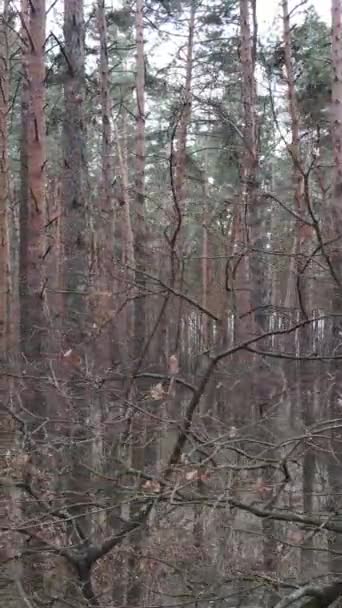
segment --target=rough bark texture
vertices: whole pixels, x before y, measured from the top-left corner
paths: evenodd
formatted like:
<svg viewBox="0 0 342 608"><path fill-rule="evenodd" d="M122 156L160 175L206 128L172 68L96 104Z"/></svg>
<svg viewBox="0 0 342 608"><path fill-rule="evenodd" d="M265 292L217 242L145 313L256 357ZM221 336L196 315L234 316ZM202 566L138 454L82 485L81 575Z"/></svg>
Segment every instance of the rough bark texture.
<svg viewBox="0 0 342 608"><path fill-rule="evenodd" d="M86 309L86 295L88 282L87 212L86 189L85 127L84 114L85 83L84 20L82 0L65 0L64 7L64 26L65 52L67 59L65 67L63 137L63 172L62 195L64 206L64 215L63 219L64 231L65 261L65 288L67 292L65 300L65 312L67 319L67 333L66 338L68 347L75 347L81 342L84 335L84 313Z"/></svg>
<svg viewBox="0 0 342 608"><path fill-rule="evenodd" d="M9 64L8 31L7 27L8 19L8 1L4 0L0 17L0 283L1 287L0 294L0 349L3 354L7 351L9 327L8 317L9 291L9 262L8 218L9 198L8 147L8 120L9 98Z"/></svg>
<svg viewBox="0 0 342 608"><path fill-rule="evenodd" d="M20 282L21 300L22 349L28 358L37 358L41 353L42 338L44 331L44 316L43 312L44 292L45 216L45 164L46 160L45 139L45 116L44 112L45 96L45 74L44 53L45 31L45 0L36 0L29 2L22 0L23 35L24 39L23 54L23 70L24 74L22 104L22 157L21 161L22 173L21 230Z"/></svg>
<svg viewBox="0 0 342 608"><path fill-rule="evenodd" d="M91 531L91 520L85 498L89 482L89 472L80 465L93 450L96 431L87 421L92 414L93 395L85 391L83 382L85 361L89 361L86 349L86 339L90 334L89 313L89 300L90 282L89 278L90 246L90 235L89 190L87 182L87 160L85 155L86 129L84 110L85 96L85 39L84 6L83 0L64 0L64 38L65 50L64 111L62 140L63 162L62 187L64 259L64 286L65 292L63 328L64 332L65 350L75 361L68 366L69 357L65 357L65 371L68 397L65 409L65 415L68 422L63 428L69 440L67 451L68 457L68 465L63 481L64 488L69 494L70 513L80 519L79 528L69 525L69 540L77 545L82 542L82 536L88 537ZM82 585L83 593L87 588L87 584Z"/></svg>
<svg viewBox="0 0 342 608"><path fill-rule="evenodd" d="M45 134L45 68L44 53L45 31L45 0L22 1L21 5L22 33L22 61L23 73L22 96L22 128L21 191L20 226L21 233L20 246L21 350L23 354L24 371L29 377L41 374L43 369L43 348L46 331L46 321L44 313L45 290L44 261L46 246L45 230L46 216L46 184L45 167L46 163ZM26 412L28 427L32 434L26 438L24 448L32 462L39 464L43 434L38 430L47 413L46 406L41 384L28 378L22 396ZM40 554L34 565L29 554L31 547L35 548L38 544L33 541L24 562L24 587L29 596L35 593L40 593L43 585L44 557ZM36 513L34 504L26 498L23 502L23 511L27 517L32 517Z"/></svg>
<svg viewBox="0 0 342 608"><path fill-rule="evenodd" d="M335 173L333 205L333 215L335 222L335 229L339 230L341 223L342 193L342 5L341 0L332 0L332 66L333 70L332 91L332 132ZM340 513L342 506L341 498L342 494L341 466L342 460L342 433L337 429L332 432L331 447L332 452L328 470L331 493L331 509L336 513ZM330 401L330 418L340 417L340 399L342 384L341 367L337 361L332 363L333 385ZM342 534L335 534L330 540L330 550L338 554L331 553L330 560L330 568L333 573L342 574ZM335 353L341 353L341 322L337 316L334 320L332 341ZM340 314L342 302L342 287L336 286L333 297L333 312ZM341 277L341 251L339 245L334 255L334 265L340 281ZM339 515L335 520L340 521Z"/></svg>

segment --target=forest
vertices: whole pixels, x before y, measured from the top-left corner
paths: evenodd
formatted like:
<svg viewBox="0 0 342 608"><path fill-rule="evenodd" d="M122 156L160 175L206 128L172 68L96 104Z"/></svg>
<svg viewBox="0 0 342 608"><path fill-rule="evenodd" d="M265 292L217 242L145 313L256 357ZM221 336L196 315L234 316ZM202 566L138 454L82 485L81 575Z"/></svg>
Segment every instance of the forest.
<svg viewBox="0 0 342 608"><path fill-rule="evenodd" d="M342 0L321 0L331 7L331 22L323 20L309 0L0 0L0 608L325 608L342 605ZM266 34L259 18L266 5L276 7L276 17Z"/></svg>

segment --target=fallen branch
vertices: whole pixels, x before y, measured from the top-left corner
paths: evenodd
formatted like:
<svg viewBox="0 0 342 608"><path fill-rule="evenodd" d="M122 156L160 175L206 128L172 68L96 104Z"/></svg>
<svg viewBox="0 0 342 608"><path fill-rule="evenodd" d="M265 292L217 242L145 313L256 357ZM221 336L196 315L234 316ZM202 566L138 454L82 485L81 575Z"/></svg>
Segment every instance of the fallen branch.
<svg viewBox="0 0 342 608"><path fill-rule="evenodd" d="M275 608L287 608L295 602L303 600L299 605L302 608L327 608L340 597L342 596L342 581L339 580L320 587L308 584L296 590L276 604Z"/></svg>

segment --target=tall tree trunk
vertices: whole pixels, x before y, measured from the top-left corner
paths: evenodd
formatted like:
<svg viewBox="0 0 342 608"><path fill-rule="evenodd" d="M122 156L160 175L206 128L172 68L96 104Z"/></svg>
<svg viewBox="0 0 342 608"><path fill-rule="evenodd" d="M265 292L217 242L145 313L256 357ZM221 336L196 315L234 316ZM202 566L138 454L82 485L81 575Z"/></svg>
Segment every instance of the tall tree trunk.
<svg viewBox="0 0 342 608"><path fill-rule="evenodd" d="M135 26L136 30L136 99L137 103L136 126L136 177L135 181L136 197L134 230L135 234L135 253L137 298L135 302L135 325L134 338L135 344L134 353L134 357L137 363L142 352L145 336L145 306L143 294L145 284L145 280L143 276L139 271L144 271L145 267L145 245L146 233L144 212L145 198L145 70L144 47L144 24L143 20L144 0L136 0Z"/></svg>
<svg viewBox="0 0 342 608"><path fill-rule="evenodd" d="M185 186L185 174L186 158L187 136L188 130L191 118L192 98L192 84L193 62L194 33L195 29L196 0L192 0L190 8L190 18L189 22L185 74L185 79L183 97L181 106L177 131L177 149L175 161L176 166L175 177L175 193L177 198L177 202L181 212L184 212Z"/></svg>
<svg viewBox="0 0 342 608"><path fill-rule="evenodd" d="M206 166L203 175L202 189L203 195L202 235L201 269L202 281L202 293L201 302L204 309L207 309L208 305L209 271L209 247L208 228L209 230L208 221L209 217L208 206L208 199L209 201L208 191L207 158L206 159ZM202 318L202 325L201 329L202 333L202 342L201 349L206 350L209 346L209 318L205 313Z"/></svg>
<svg viewBox="0 0 342 608"><path fill-rule="evenodd" d="M145 204L145 70L144 47L144 0L136 0L135 19L136 51L136 148L135 183L136 196L134 214L134 240L135 280L136 296L134 306L134 339L131 354L133 358L133 369L136 370L140 368L144 351L146 316L144 296L145 278L143 274L145 267L145 241L146 237L144 208ZM141 551L142 535L140 529L133 534L129 551L128 570L127 606L136 606L143 602L143 587L139 570L139 556ZM134 468L143 470L145 462L144 453L144 436L136 427L136 423L133 416L131 427L131 435L130 456L131 464ZM132 517L136 514L134 506L130 509ZM130 391L130 399L133 395L133 384ZM129 219L126 224L126 228L129 229ZM128 207L125 213L130 213Z"/></svg>
<svg viewBox="0 0 342 608"><path fill-rule="evenodd" d="M9 202L9 185L8 162L8 122L9 100L9 59L8 36L8 20L9 16L8 5L8 0L4 0L0 17L0 284L1 288L0 295L0 349L3 354L7 352L9 329L8 311L9 301L9 266L10 262L9 251L8 216Z"/></svg>
<svg viewBox="0 0 342 608"><path fill-rule="evenodd" d="M174 186L173 190L174 206L174 225L173 230L175 235L170 254L171 270L170 284L174 285L177 279L179 291L183 290L184 264L178 269L176 269L176 250L180 250L180 257L182 257L182 250L184 247L184 238L181 231L184 215L186 211L186 161L187 137L191 119L192 103L193 51L194 45L195 23L197 4L197 0L191 0L187 43L184 86L179 113L177 118L178 122L175 133L177 140L177 147L172 160L174 164ZM179 346L180 329L184 307L184 301L180 298L177 304L178 312L174 317L175 328L173 344L172 348L173 352L179 351ZM173 301L171 297L169 307Z"/></svg>
<svg viewBox="0 0 342 608"><path fill-rule="evenodd" d="M242 96L244 127L244 148L242 152L241 167L241 202L237 213L236 224L238 239L243 248L239 272L240 278L237 296L237 308L240 315L251 309L250 297L248 290L250 275L248 248L250 239L254 237L250 232L247 222L249 217L256 214L254 207L256 200L255 188L256 184L257 156L256 120L255 108L256 98L256 90L252 49L252 42L250 20L250 0L240 0L240 33L241 47L240 54L242 77ZM243 337L244 332L252 329L247 317L243 322L244 327L243 334L238 337Z"/></svg>
<svg viewBox="0 0 342 608"><path fill-rule="evenodd" d="M124 273L122 290L127 303L124 308L125 320L123 330L121 333L123 346L122 351L126 364L126 369L130 349L129 338L134 335L134 303L131 299L135 278L135 254L133 226L132 227L131 198L129 192L129 178L128 161L127 138L127 119L125 110L123 109L122 115L121 138L116 124L115 128L115 132L119 170L122 187L119 194L120 198L121 214L122 261L124 268Z"/></svg>
<svg viewBox="0 0 342 608"><path fill-rule="evenodd" d="M97 264L95 265L96 273L93 280L95 301L93 325L97 327L99 331L94 354L94 372L101 375L101 371L110 369L113 350L112 338L113 332L108 330L112 324L110 320L114 305L113 296L115 280L113 271L114 253L114 204L112 186L114 173L113 168L113 148L111 122L111 107L109 69L107 27L105 9L105 0L97 0L97 19L100 47L99 59L100 79L101 126L102 130L101 139L101 164L100 201L99 209L94 211L95 221L95 237ZM98 419L105 404L97 403L98 410L97 415ZM101 433L99 428L99 438Z"/></svg>
<svg viewBox="0 0 342 608"><path fill-rule="evenodd" d="M304 166L300 143L300 120L295 81L292 47L292 38L288 0L282 0L283 30L288 106L291 128L291 143L289 150L293 166L293 173L295 185L294 200L297 212L301 216L304 212ZM290 253L287 289L285 297L285 307L292 310L298 301L298 294L296 294L297 277L300 270L301 240L302 226L297 220L293 237L293 246ZM306 428L312 423L312 404L309 399L308 388L308 380L311 369L302 362L298 361L295 368L295 381L302 420ZM312 512L315 475L315 456L309 442L305 446L305 451L303 461L303 490L304 510L309 517ZM301 563L302 575L305 579L312 574L313 559L312 546L313 540L311 536L301 553ZM299 347L299 354L303 357L308 341L310 330L306 328L296 334ZM301 295L301 301L305 308L309 300L306 286L302 282ZM296 311L292 311L294 322L298 320ZM297 412L290 412L291 420Z"/></svg>
<svg viewBox="0 0 342 608"><path fill-rule="evenodd" d="M45 32L45 0L21 0L22 36L22 65L23 69L22 102L21 182L20 235L20 297L21 319L21 351L23 352L27 377L38 376L42 373L42 351L46 329L46 320L44 314L45 286L44 281L44 258L46 245L45 238L46 185L45 170L46 160L45 137L45 71L44 54ZM34 462L39 463L40 445L44 437L38 430L46 416L45 402L43 389L39 381L27 380L22 396L28 418L31 439L25 447ZM29 598L33 593L42 592L42 558L38 557L34 566L31 559L28 555L24 561L25 588ZM33 502L25 499L23 509L26 516L32 516L35 511Z"/></svg>
<svg viewBox="0 0 342 608"><path fill-rule="evenodd" d="M108 52L107 27L104 0L97 0L97 22L100 46L99 60L100 80L101 126L102 130L101 139L101 158L100 203L99 208L94 210L95 244L95 254L97 258L93 274L94 278L93 283L95 287L95 317L94 321L100 332L99 346L102 351L102 357L100 352L96 353L96 358L102 367L108 368L109 364L111 344L110 332L108 332L108 313L113 310L113 302L112 295L114 284L113 262L114 258L114 205L112 184L114 175L113 166L113 148L111 122L111 107Z"/></svg>
<svg viewBox="0 0 342 608"><path fill-rule="evenodd" d="M10 194L9 185L9 163L8 120L10 83L9 60L9 36L10 32L9 13L9 0L3 0L0 4L0 347L2 368L5 369L15 352L12 330L12 315L10 293L10 268L9 217ZM16 458L17 447L16 442L16 431L14 421L5 409L1 408L0 413L0 439L1 451L0 464L2 472L8 469L8 463ZM2 487L0 491L0 518L1 526L7 526L9 522L14 522L19 510L18 492L15 488L9 489ZM11 387L11 382L4 374L0 379L0 398L3 403L7 402ZM3 542L5 559L10 559L12 547ZM17 563L14 568L14 576L19 577L19 566ZM17 542L14 549L20 551Z"/></svg>
<svg viewBox="0 0 342 608"><path fill-rule="evenodd" d="M102 210L106 219L105 222L112 230L113 222L113 206L112 193L113 171L113 155L111 125L111 104L110 91L109 68L107 27L105 9L105 0L98 0L97 7L97 19L100 44L100 58L99 62L100 74L100 92L102 133L101 168L101 196Z"/></svg>
<svg viewBox="0 0 342 608"><path fill-rule="evenodd" d="M68 383L68 398L66 415L69 419L64 431L69 440L67 456L68 472L64 479L65 488L69 494L69 513L76 518L76 526L70 525L69 531L72 542L78 544L82 542L82 536L89 536L91 529L89 518L85 516L88 510L87 506L79 506L82 502L86 504L86 498L89 487L89 473L79 464L86 461L92 445L92 428L87 422L90 412L89 406L92 401L84 387L83 366L85 359L85 341L89 316L89 238L90 227L88 202L87 175L87 162L85 154L86 130L84 110L85 94L85 32L83 0L64 0L64 43L65 49L64 112L62 141L63 163L62 185L64 261L63 273L65 294L64 309L65 364Z"/></svg>
<svg viewBox="0 0 342 608"><path fill-rule="evenodd" d="M66 337L69 347L78 347L84 337L84 319L85 301L88 283L87 211L86 188L87 165L85 155L85 130L84 110L85 88L85 39L83 4L83 0L64 0L64 29L65 53L67 58L64 91L63 148L63 171L62 194L64 205L65 280L66 295L65 302L65 309L68 329Z"/></svg>
<svg viewBox="0 0 342 608"><path fill-rule="evenodd" d="M260 252L263 248L265 239L264 230L263 210L257 190L258 152L256 106L257 101L256 90L255 68L256 52L256 29L255 4L247 0L240 0L240 26L241 46L242 96L244 112L244 150L241 173L242 187L243 215L239 223L244 225L245 237L244 241L246 249L243 264L243 268L245 276L243 287L251 286L251 300L248 307L255 309L253 330L268 331L268 316L265 312L265 306L268 301L267 279L264 272L264 261ZM270 401L267 382L261 380L265 365L257 356L254 360L254 378L255 393L252 397L261 437L268 443L270 439L271 423L267 409L267 405ZM274 572L277 567L277 557L274 521L263 520L263 553L264 567L267 572ZM263 473L263 482L267 487L273 483L273 470L265 469ZM254 17L254 30L251 29L251 16L252 10ZM272 458L271 450L267 457ZM252 316L248 322L252 325Z"/></svg>
<svg viewBox="0 0 342 608"><path fill-rule="evenodd" d="M25 27L23 54L23 70L24 74L22 106L23 110L22 121L22 157L21 161L22 171L21 236L20 282L21 296L21 326L22 348L27 358L34 360L40 357L44 324L44 271L45 235L45 167L46 161L45 138L45 71L44 54L45 32L45 0L22 0L22 17Z"/></svg>
<svg viewBox="0 0 342 608"><path fill-rule="evenodd" d="M332 0L332 107L332 122L331 126L335 171L333 203L332 214L335 230L340 234L342 222L341 210L342 206L342 4L341 0ZM331 511L336 514L336 519L340 524L340 515L342 507L342 480L341 476L342 454L342 433L337 429L332 431L331 444L332 453L328 467L331 498ZM341 365L337 361L332 363L333 386L330 399L330 419L340 418L340 398L342 387L342 380ZM341 354L340 338L342 327L339 319L342 303L342 294L340 286L336 286L332 301L332 312L336 314L333 321L333 328L332 345L334 354ZM330 569L332 573L341 576L342 572L342 534L331 535L329 544L330 552ZM342 265L342 258L340 249L338 244L337 249L333 257L334 269L337 273L340 281L342 277L341 269Z"/></svg>
<svg viewBox="0 0 342 608"><path fill-rule="evenodd" d="M289 152L292 160L295 185L295 195L294 195L297 213L301 214L303 212L304 196L304 176L300 145L299 115L294 72L292 52L292 37L290 23L290 16L288 0L282 0L283 28L283 32L285 59L286 81L287 86L288 110L290 118L291 130L291 144L289 147ZM285 298L285 307L292 308L296 301L296 297L297 257L299 253L301 224L297 222L295 228L289 266L287 290Z"/></svg>

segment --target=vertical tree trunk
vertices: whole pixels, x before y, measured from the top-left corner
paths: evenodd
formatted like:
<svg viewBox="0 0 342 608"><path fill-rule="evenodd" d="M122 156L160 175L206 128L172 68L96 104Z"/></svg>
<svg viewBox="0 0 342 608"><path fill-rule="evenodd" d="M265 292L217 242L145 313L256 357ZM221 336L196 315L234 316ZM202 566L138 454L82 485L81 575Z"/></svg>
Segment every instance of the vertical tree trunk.
<svg viewBox="0 0 342 608"><path fill-rule="evenodd" d="M42 372L42 350L46 329L46 320L44 314L45 287L44 280L45 229L46 189L45 169L46 161L45 136L45 69L44 54L45 32L45 0L21 0L22 36L22 67L23 71L22 100L21 185L20 230L20 276L21 350L24 354L25 368L27 375L39 376ZM39 453L42 436L37 430L46 416L44 393L39 380L31 381L27 380L22 396L28 416L28 427L31 431L31 439L25 447L33 460L39 463ZM25 588L29 598L33 592L41 592L43 576L42 570L43 560L39 556L34 566L28 555L24 560ZM26 516L32 516L35 511L33 502L24 500L23 507Z"/></svg>
<svg viewBox="0 0 342 608"><path fill-rule="evenodd" d="M9 62L9 36L10 32L9 15L9 0L3 0L0 4L0 347L2 368L6 369L8 362L15 354L11 320L13 312L10 308L10 268L9 215L10 193L9 189L8 126L9 98L10 85ZM0 415L0 441L1 449L0 466L4 472L8 466L8 455L16 457L16 431L14 421L5 410L1 408ZM9 489L2 487L0 491L0 525L6 527L18 514L18 493L15 488ZM0 379L0 398L3 403L7 403L11 382L4 374ZM4 558L10 560L11 549L4 542ZM19 568L17 563L12 570L15 576L19 576ZM6 565L3 572L7 572ZM19 549L17 544L15 550ZM11 588L10 593L14 594Z"/></svg>
<svg viewBox="0 0 342 608"><path fill-rule="evenodd" d="M83 366L85 359L85 339L88 332L87 323L89 319L89 240L90 224L89 217L87 179L87 162L85 153L86 131L84 110L85 94L85 32L83 0L64 0L64 40L65 52L64 111L62 141L63 163L62 186L62 202L64 206L63 223L64 263L63 273L65 294L64 307L64 328L65 352L74 353L76 364L72 367L67 368L69 358L65 358L66 372L68 383L68 422L65 428L65 435L69 436L68 473L63 480L69 494L70 514L80 517L78 529L71 525L69 531L73 543L81 543L81 535L89 535L91 528L89 518L85 516L88 510L87 506L79 506L83 501L79 497L85 497L89 488L89 473L79 464L87 459L89 450L93 447L91 435L92 429L87 422L93 397L88 395L82 382Z"/></svg>
<svg viewBox="0 0 342 608"><path fill-rule="evenodd" d="M12 334L12 324L11 320L13 312L10 308L11 304L10 291L10 264L9 219L10 192L9 185L9 168L8 121L10 84L9 77L9 41L8 37L9 31L9 0L4 0L0 4L0 135L0 348L2 364L7 365L8 357L14 354L14 346ZM4 410L0 414L0 435L4 453L8 450L13 449L13 423ZM0 381L0 394L2 399L6 400L9 383L4 376Z"/></svg>
<svg viewBox="0 0 342 608"><path fill-rule="evenodd" d="M174 286L176 279L178 282L178 288L181 292L183 288L184 264L176 273L175 260L176 248L181 252L184 245L184 239L181 238L181 228L184 215L186 211L186 192L185 188L186 180L186 175L185 171L186 163L187 135L191 119L192 101L193 48L194 44L195 22L197 4L196 0L191 0L188 31L185 71L185 79L182 100L181 98L179 114L177 118L178 122L176 127L177 147L172 160L174 164L174 186L173 190L174 204L174 226L173 228L176 239L172 246L170 263L171 271L170 283ZM174 353L179 350L179 345L180 327L182 320L184 305L183 300L180 298L176 304L178 311L174 318L175 329L172 349ZM170 297L169 308L173 303L173 299Z"/></svg>
<svg viewBox="0 0 342 608"><path fill-rule="evenodd" d="M300 132L299 113L294 72L292 50L292 40L288 0L282 0L283 28L288 105L291 128L291 144L289 148L293 166L293 173L295 185L294 199L297 213L301 215L304 211L304 167L300 143ZM296 292L297 275L300 270L301 234L302 226L298 220L295 226L292 249L290 253L288 281L285 299L285 306L289 309L294 308L298 300ZM295 380L298 398L303 422L306 428L312 423L312 405L308 393L308 381L311 368L306 367L302 361L298 361L295 370ZM308 442L306 446L303 461L303 490L304 510L309 517L312 512L315 475L315 455ZM313 563L312 536L306 543L301 555L301 563L302 575L305 579L310 576ZM303 357L310 331L306 328L298 332L299 353ZM304 304L309 300L306 286L302 283L301 299ZM295 310L293 320L297 320Z"/></svg>
<svg viewBox="0 0 342 608"><path fill-rule="evenodd" d="M292 39L290 23L290 14L288 4L288 0L282 0L283 26L283 33L285 57L285 63L288 103L288 108L291 124L291 143L289 150L293 164L293 170L295 185L295 198L296 210L299 214L303 212L304 182L300 143L299 114L295 83L292 52ZM290 309L296 301L295 286L296 288L297 263L296 254L299 254L301 224L297 224L295 227L289 267L288 282L285 300L285 306Z"/></svg>
<svg viewBox="0 0 342 608"><path fill-rule="evenodd" d="M8 150L8 121L9 99L9 60L8 37L8 20L9 16L8 5L8 0L4 0L2 3L0 18L0 284L1 288L0 293L0 349L3 354L7 353L9 329L8 311L9 299L9 266L10 262L9 253L8 217L9 199Z"/></svg>
<svg viewBox="0 0 342 608"><path fill-rule="evenodd" d="M246 220L257 213L255 207L256 202L255 189L257 162L256 135L256 125L255 106L256 98L255 81L252 50L252 42L250 22L250 0L240 0L240 33L241 47L240 54L242 77L242 95L244 130L244 148L242 152L241 167L241 202L237 214L236 222L237 240L241 243L243 248L239 274L239 291L237 295L237 308L240 315L247 312L251 307L248 289L250 277L248 247L250 239L254 237L250 232ZM250 331L250 322L243 320L244 328L240 337L244 337L246 331Z"/></svg>
<svg viewBox="0 0 342 608"><path fill-rule="evenodd" d="M22 105L23 110L22 121L22 157L21 161L22 171L21 237L20 282L21 310L21 328L22 348L28 359L38 359L41 354L42 337L44 330L44 314L43 310L44 292L45 217L45 165L46 161L45 138L45 118L44 114L45 98L45 71L44 54L45 32L45 0L22 0L22 18L25 25L23 56L23 71L24 75Z"/></svg>
<svg viewBox="0 0 342 608"><path fill-rule="evenodd" d="M98 293L96 298L97 306L95 322L101 331L101 320L106 319L106 315L113 307L111 292L113 291L114 275L113 270L114 248L114 212L113 189L112 185L114 176L113 167L113 148L111 122L111 106L108 51L107 28L104 0L98 0L97 7L97 19L100 47L99 59L100 81L101 126L102 130L101 139L101 170L100 193L100 204L98 209L94 211L96 236L95 234L96 254L98 263L96 264L98 276L94 280ZM108 367L109 361L110 336L108 331L103 331L101 342L104 349L103 356L108 361L102 361L100 365Z"/></svg>
<svg viewBox="0 0 342 608"><path fill-rule="evenodd" d="M93 321L92 326L96 328L98 333L93 346L93 373L97 376L103 375L111 366L113 346L111 316L114 304L113 297L115 279L113 271L114 251L114 205L112 192L113 172L113 159L111 117L111 107L107 32L107 26L104 0L97 0L97 25L100 46L99 53L100 87L101 122L101 173L99 193L99 206L93 210L94 224L94 250L95 262L92 274L92 307ZM92 424L97 438L92 444L93 448L92 466L97 470L101 470L103 463L103 423L106 406L106 392L95 389L91 400L92 406Z"/></svg>
<svg viewBox="0 0 342 608"><path fill-rule="evenodd" d="M49 250L46 267L46 274L49 278L47 303L49 316L49 325L48 348L49 352L60 353L62 348L61 329L61 323L63 316L63 276L64 258L62 236L61 232L62 216L61 183L60 176L51 175L48 181L47 202L46 206L47 240L47 247ZM55 360L54 367L56 369L57 363Z"/></svg>
<svg viewBox="0 0 342 608"><path fill-rule="evenodd" d="M100 57L99 61L100 75L100 93L102 125L101 175L101 194L102 210L105 216L105 223L112 225L113 216L112 193L113 171L113 155L111 125L111 107L110 90L107 27L105 9L105 0L98 0L97 9L97 18L100 43Z"/></svg>
<svg viewBox="0 0 342 608"><path fill-rule="evenodd" d="M342 40L342 4L341 0L332 0L332 101L331 117L332 119L331 129L333 142L333 148L335 172L334 198L333 205L333 209L336 214L336 219L340 221L340 215L342 192L342 48L341 44Z"/></svg>
<svg viewBox="0 0 342 608"><path fill-rule="evenodd" d="M125 269L125 273L122 290L127 301L125 308L125 321L123 330L126 334L126 341L123 336L122 342L129 348L129 336L133 336L134 332L134 303L128 300L133 292L134 279L135 259L134 236L132 224L131 203L129 192L128 150L127 149L127 123L125 110L123 110L122 119L122 137L120 138L118 126L115 127L115 132L119 170L121 179L122 189L120 193L122 215L121 216L122 263ZM125 355L126 361L128 356L128 351Z"/></svg>
<svg viewBox="0 0 342 608"><path fill-rule="evenodd" d="M45 0L35 0L30 3L26 0L22 0L21 9L22 21L24 25L22 32L23 45L22 50L23 79L22 92L22 135L21 158L21 198L20 221L20 297L21 319L21 348L29 365L38 366L41 361L43 337L45 328L44 311L44 272L45 234L45 165L46 161L45 138L45 72L44 53L45 31ZM27 395L28 408L34 415L42 404L42 398L38 397L41 389L37 384L28 388Z"/></svg>
<svg viewBox="0 0 342 608"><path fill-rule="evenodd" d="M208 306L208 296L209 264L209 250L208 227L208 183L207 168L206 166L203 176L203 184L202 188L203 196L203 205L202 228L202 258L201 263L202 285L202 305L205 310ZM201 350L206 350L209 346L209 318L205 313L202 318L202 341Z"/></svg>
<svg viewBox="0 0 342 608"><path fill-rule="evenodd" d="M332 122L331 126L335 171L333 205L332 214L335 230L340 232L341 226L342 190L342 5L341 0L332 0L332 67L333 71L332 78ZM333 430L331 440L331 447L332 453L328 467L331 498L331 509L333 513L341 513L342 505L342 480L341 476L342 454L342 433L338 430ZM330 399L330 419L340 418L340 398L342 387L342 378L341 367L338 361L332 363L333 386ZM333 321L332 352L339 355L341 351L340 341L341 331L341 322L338 316L341 310L342 302L342 296L341 289L336 285L332 302L333 312L337 315ZM332 573L340 576L342 572L342 535L338 534L330 536L330 568ZM339 245L333 258L334 268L341 281L342 275L341 270L342 260ZM336 519L340 524L340 516L336 514Z"/></svg>
<svg viewBox="0 0 342 608"><path fill-rule="evenodd" d="M185 68L186 70L182 105L180 111L179 122L177 130L177 149L175 162L176 166L175 177L175 191L178 205L182 213L184 212L185 186L186 147L187 145L187 134L191 118L192 94L193 51L194 41L195 20L196 10L196 0L192 0L190 8L190 16L188 34L186 64Z"/></svg>
<svg viewBox="0 0 342 608"><path fill-rule="evenodd" d="M84 336L84 321L85 301L88 283L87 211L86 192L86 185L87 167L85 155L85 130L84 109L85 87L85 64L83 0L64 0L64 29L65 53L67 58L64 91L63 148L63 172L62 195L64 206L64 212L65 274L65 287L66 291L65 308L67 323L67 332L66 339L69 347L77 347L81 342Z"/></svg>
<svg viewBox="0 0 342 608"><path fill-rule="evenodd" d="M264 271L264 261L261 253L264 243L264 231L263 211L257 189L258 153L256 107L257 100L256 93L255 66L256 54L256 28L255 9L253 13L255 30L252 36L251 25L251 9L256 7L248 0L240 0L240 26L241 48L242 88L242 98L244 111L244 151L241 172L243 209L240 224L245 231L244 242L246 249L243 264L244 278L243 287L251 286L251 300L248 307L254 309L255 331L258 327L263 331L268 331L268 317L264 310L269 296ZM251 397L254 405L261 436L265 441L269 441L271 430L271 421L268 420L267 403L270 402L267 383L262 380L264 365L258 357L254 358L255 392ZM277 567L275 528L274 522L263 520L263 559L266 572L274 572ZM263 476L263 482L267 487L273 483L273 471L265 469ZM240 314L246 310L237 310ZM270 450L269 458L273 457Z"/></svg>
<svg viewBox="0 0 342 608"><path fill-rule="evenodd" d="M134 219L134 238L135 278L136 297L134 307L134 340L131 352L134 361L133 367L134 371L141 366L146 335L146 313L144 297L145 278L143 274L146 262L146 245L145 212L144 208L145 204L145 70L144 47L144 0L136 0L135 21L136 47L136 151L135 184L136 195ZM143 588L139 566L139 555L141 551L142 534L139 530L133 533L128 562L128 575L127 606L137 606L143 602ZM145 462L144 435L137 427L133 417L131 432L131 463L134 468L143 470ZM131 516L135 516L134 506L131 510ZM129 229L129 220L125 226ZM129 207L125 212L129 212Z"/></svg>
<svg viewBox="0 0 342 608"><path fill-rule="evenodd" d="M145 280L139 270L144 271L145 267L145 246L146 232L144 215L145 195L145 71L144 48L144 24L143 20L144 0L136 0L135 26L136 32L136 99L137 103L136 126L136 177L135 181L136 197L134 230L135 234L135 248L136 280L137 293L138 297L135 302L135 335L134 340L135 344L134 353L134 357L137 363L142 352L145 336L145 305L143 295Z"/></svg>

